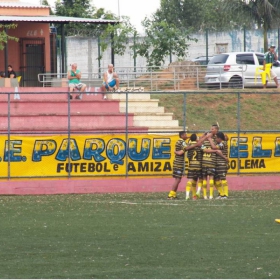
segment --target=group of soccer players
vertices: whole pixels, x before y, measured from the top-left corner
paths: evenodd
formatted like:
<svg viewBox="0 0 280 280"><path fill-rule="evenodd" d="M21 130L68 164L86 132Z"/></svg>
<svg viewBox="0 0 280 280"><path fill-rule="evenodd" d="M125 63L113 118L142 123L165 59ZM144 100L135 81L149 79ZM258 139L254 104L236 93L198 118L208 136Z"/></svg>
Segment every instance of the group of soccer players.
<svg viewBox="0 0 280 280"><path fill-rule="evenodd" d="M173 164L173 176L175 180L172 186L172 188L168 195L168 199L177 199L177 190L185 170L185 153L187 152L188 161L189 161L187 176L188 179L186 187L186 200L191 199L190 194L192 192L192 199L197 199L201 197L201 189L204 199L214 199L214 185L218 192L216 199L228 199L228 186L226 178L228 167L228 153L227 136L223 133L219 131L219 126L215 124L211 126L211 131L198 138L197 134L192 134L189 139L188 143L185 142L188 138L186 132L183 131L179 133L180 139L176 142L175 149L175 158ZM209 196L207 190L207 185L209 185Z"/></svg>

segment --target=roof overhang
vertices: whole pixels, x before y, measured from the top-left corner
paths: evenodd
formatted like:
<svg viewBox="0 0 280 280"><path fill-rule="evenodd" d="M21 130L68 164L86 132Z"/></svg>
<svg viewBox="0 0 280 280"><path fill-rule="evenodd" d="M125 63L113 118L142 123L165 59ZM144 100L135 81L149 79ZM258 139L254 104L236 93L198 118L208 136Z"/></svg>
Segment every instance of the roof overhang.
<svg viewBox="0 0 280 280"><path fill-rule="evenodd" d="M36 4L19 1L12 2L10 1L3 2L3 0L1 0L0 5L1 8L32 8L36 9L41 8L47 9L45 8L51 8L47 5Z"/></svg>
<svg viewBox="0 0 280 280"><path fill-rule="evenodd" d="M121 21L115 20L98 19L84 18L71 17L61 16L55 16L49 15L51 16L0 16L0 23L9 23L22 22L26 22L55 23L68 23L72 22L81 23L86 23L105 24L116 24L120 22Z"/></svg>

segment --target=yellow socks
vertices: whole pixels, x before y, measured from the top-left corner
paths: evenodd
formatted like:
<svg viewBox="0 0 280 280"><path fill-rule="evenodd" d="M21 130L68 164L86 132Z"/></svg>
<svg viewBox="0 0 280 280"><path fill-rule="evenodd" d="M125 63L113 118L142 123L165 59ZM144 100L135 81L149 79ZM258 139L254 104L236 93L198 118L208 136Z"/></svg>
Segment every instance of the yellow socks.
<svg viewBox="0 0 280 280"><path fill-rule="evenodd" d="M222 183L225 197L226 196L228 196L228 185L227 180L222 180Z"/></svg>
<svg viewBox="0 0 280 280"><path fill-rule="evenodd" d="M203 194L204 198L206 197L207 199L207 181L205 180L203 180L202 186L203 190Z"/></svg>
<svg viewBox="0 0 280 280"><path fill-rule="evenodd" d="M196 196L196 188L197 182L196 181L192 181L192 195L193 197Z"/></svg>
<svg viewBox="0 0 280 280"><path fill-rule="evenodd" d="M172 198L177 197L176 192L174 191L170 191L168 196L169 198L174 197Z"/></svg>
<svg viewBox="0 0 280 280"><path fill-rule="evenodd" d="M197 184L198 188L197 189L196 194L199 199L200 195L200 194L203 182L202 179L199 179Z"/></svg>
<svg viewBox="0 0 280 280"><path fill-rule="evenodd" d="M211 179L209 181L209 186L210 194L209 198L212 199L213 198L214 188L214 181L215 180Z"/></svg>
<svg viewBox="0 0 280 280"><path fill-rule="evenodd" d="M187 182L186 191L186 198L188 198L191 190L192 184L192 182L190 181Z"/></svg>
<svg viewBox="0 0 280 280"><path fill-rule="evenodd" d="M215 181L215 186L218 191L220 196L224 196L224 192L222 184L223 183L219 180L220 181Z"/></svg>

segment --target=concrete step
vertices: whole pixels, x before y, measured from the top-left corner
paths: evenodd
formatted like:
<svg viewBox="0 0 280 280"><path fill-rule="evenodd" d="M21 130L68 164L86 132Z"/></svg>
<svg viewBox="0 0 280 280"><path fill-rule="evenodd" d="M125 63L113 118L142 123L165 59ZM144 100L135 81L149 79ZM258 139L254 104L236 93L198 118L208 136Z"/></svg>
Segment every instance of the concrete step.
<svg viewBox="0 0 280 280"><path fill-rule="evenodd" d="M182 126L176 126L178 127L170 126L172 127L167 126L163 128L162 127L158 127L154 126L156 127L151 127L148 129L149 133L153 133L162 132L164 131L164 134L169 133L173 135L176 134L177 136L179 132L184 130Z"/></svg>
<svg viewBox="0 0 280 280"><path fill-rule="evenodd" d="M15 92L15 88L1 88L0 91L0 101L7 101L8 99L8 92L10 95L10 100L33 101L33 100L40 101L46 101L50 100L55 101L67 101L68 99L68 88L39 88L41 92L35 93L34 92L34 88L30 88L26 87L28 88L18 88L18 92ZM82 99L85 100L102 100L103 98L103 94L99 92L84 92L82 95ZM80 93L76 91L75 91L72 94L74 97Z"/></svg>
<svg viewBox="0 0 280 280"><path fill-rule="evenodd" d="M125 134L126 133L126 127L124 126L117 126L109 128L107 127L103 127L85 128L81 129L80 127L72 126L70 128L70 133L79 133L83 132L90 133L104 133L108 134L117 133L121 133ZM39 129L34 130L18 129L14 130L14 129L9 130L11 131L12 135L27 135L29 136L33 134L39 135L54 134L65 134L69 133L67 127L55 127L51 130ZM129 126L128 125L127 130L130 133L147 133L147 132L149 128L144 126L142 127ZM0 130L1 133L7 133L7 131L2 131Z"/></svg>
<svg viewBox="0 0 280 280"><path fill-rule="evenodd" d="M164 107L145 106L138 106L135 104L133 104L133 106L129 104L128 109L128 113L145 113L149 114L154 113L163 113L164 111ZM126 111L126 107L124 107L120 106L120 112L125 113Z"/></svg>
<svg viewBox="0 0 280 280"><path fill-rule="evenodd" d="M68 102L64 100L65 101L51 101L53 100L39 101L33 99L32 101L12 100L10 104L10 111L11 115L22 114L30 112L32 107L32 114L54 114L58 113L63 114L68 114ZM100 113L105 112L119 113L119 102L115 100L84 100L71 100L70 105L70 112L77 113ZM4 101L0 101L0 111L2 114L5 113L7 114L8 108L8 104Z"/></svg>
<svg viewBox="0 0 280 280"><path fill-rule="evenodd" d="M127 93L129 94L123 93L107 93L108 99L117 100L126 100L126 95L128 96L128 100L150 100L150 93L135 92L131 93Z"/></svg>
<svg viewBox="0 0 280 280"><path fill-rule="evenodd" d="M10 129L14 131L18 130L31 131L47 131L67 129L68 125L68 116L63 114L50 115L46 114L47 115L21 115L11 116L10 121ZM77 114L71 114L70 125L71 129L80 130L93 130L97 128L102 128L104 127L108 129L116 127L125 127L126 123L126 118L125 114L114 114L110 113L106 114ZM0 114L0 131L8 131L8 125L7 116ZM133 115L129 113L128 118L128 126L134 126L133 121ZM141 126L145 126L144 124Z"/></svg>
<svg viewBox="0 0 280 280"><path fill-rule="evenodd" d="M164 120L168 121L173 119L173 113L166 113L158 114L152 113L154 114L145 115L147 114L135 114L133 118L135 122L136 121L164 121Z"/></svg>
<svg viewBox="0 0 280 280"><path fill-rule="evenodd" d="M149 107L158 107L159 100L157 99L152 99L148 100L133 100L129 101L128 106L128 107L132 106ZM125 108L126 106L126 102L124 101L120 101L120 108Z"/></svg>
<svg viewBox="0 0 280 280"><path fill-rule="evenodd" d="M178 127L179 125L179 124L178 120L134 120L134 126L145 126L150 128L155 127L162 127L162 129L168 127Z"/></svg>
<svg viewBox="0 0 280 280"><path fill-rule="evenodd" d="M128 94L128 117L126 121L126 93L117 93L107 94L108 99L103 101L101 92L84 93L82 100L68 100L68 88L58 88L19 88L19 93L15 92L15 88L0 88L0 132L6 133L8 129L8 109L7 102L9 96L10 104L9 112L11 116L9 130L14 133L38 133L67 132L68 126L68 108L70 105L70 130L76 132L86 131L87 132L98 131L106 133L116 132L120 131L125 132L127 121L129 131L145 131L158 129L158 131L169 131L173 129L177 131L179 129L177 120L173 120L173 113L164 113L164 107L158 107L159 99L151 99L150 93L134 92ZM79 93L73 93L74 96ZM4 93L10 93L9 95Z"/></svg>

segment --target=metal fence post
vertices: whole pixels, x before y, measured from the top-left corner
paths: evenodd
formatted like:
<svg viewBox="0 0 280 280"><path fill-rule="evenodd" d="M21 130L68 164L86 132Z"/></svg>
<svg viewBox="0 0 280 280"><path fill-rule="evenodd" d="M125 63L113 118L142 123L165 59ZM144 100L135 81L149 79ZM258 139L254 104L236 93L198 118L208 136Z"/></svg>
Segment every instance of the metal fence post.
<svg viewBox="0 0 280 280"><path fill-rule="evenodd" d="M72 177L71 176L71 167L70 169L71 163L70 159L71 157L71 152L70 148L71 148L70 142L71 134L70 129L71 131L71 114L70 107L71 109L70 104L70 96L71 94L69 90L68 95L68 178Z"/></svg>
<svg viewBox="0 0 280 280"><path fill-rule="evenodd" d="M197 83L197 89L199 89L199 72L198 67L196 67L196 71Z"/></svg>
<svg viewBox="0 0 280 280"><path fill-rule="evenodd" d="M150 74L151 80L151 86L150 90L152 91L153 85L153 79L152 74L153 74L151 70L151 76Z"/></svg>
<svg viewBox="0 0 280 280"><path fill-rule="evenodd" d="M176 67L174 67L173 77L174 81L174 90L176 90Z"/></svg>
<svg viewBox="0 0 280 280"><path fill-rule="evenodd" d="M128 177L128 153L129 149L128 144L128 92L126 92L126 122L125 126L126 126L125 132L125 136L126 150L125 148L126 152L126 169L125 167L126 172L125 176Z"/></svg>
<svg viewBox="0 0 280 280"><path fill-rule="evenodd" d="M10 128L11 130L10 126L10 122L11 118L10 117L10 94L12 93L8 92L8 181L10 178L10 132L11 134Z"/></svg>
<svg viewBox="0 0 280 280"><path fill-rule="evenodd" d="M186 105L187 99L187 94L188 93L184 92L184 101L183 108L184 112L183 113L184 118L183 123L183 127L184 129L182 130L186 131L186 113L187 109Z"/></svg>
<svg viewBox="0 0 280 280"><path fill-rule="evenodd" d="M238 98L237 111L237 125L238 141L238 156L237 163L238 161L237 168L237 174L240 175L240 92L236 93L238 94Z"/></svg>

